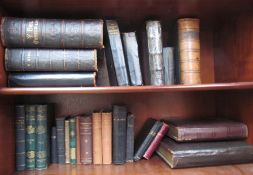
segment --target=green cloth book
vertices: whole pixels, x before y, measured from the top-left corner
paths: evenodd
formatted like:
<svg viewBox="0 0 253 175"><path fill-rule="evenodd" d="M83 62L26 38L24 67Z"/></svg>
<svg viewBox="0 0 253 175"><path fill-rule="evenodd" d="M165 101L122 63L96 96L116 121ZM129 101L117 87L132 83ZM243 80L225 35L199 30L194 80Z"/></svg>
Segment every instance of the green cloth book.
<svg viewBox="0 0 253 175"><path fill-rule="evenodd" d="M70 146L70 163L72 164L76 164L76 160L77 162L76 157L76 119L74 118L70 118L69 121L69 134L70 140L69 138L70 142L69 140Z"/></svg>

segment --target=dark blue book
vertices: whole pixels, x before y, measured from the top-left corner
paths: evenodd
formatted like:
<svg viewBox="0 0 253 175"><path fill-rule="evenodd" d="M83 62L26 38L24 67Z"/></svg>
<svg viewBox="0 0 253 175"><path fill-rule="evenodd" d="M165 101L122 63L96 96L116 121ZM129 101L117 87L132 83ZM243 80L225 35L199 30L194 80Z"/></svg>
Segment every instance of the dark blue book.
<svg viewBox="0 0 253 175"><path fill-rule="evenodd" d="M65 119L63 118L57 118L56 121L56 128L57 132L56 130L57 140L57 155L58 163L61 164L65 164L65 133L64 131L65 127L64 123Z"/></svg>
<svg viewBox="0 0 253 175"><path fill-rule="evenodd" d="M51 134L51 163L58 163L57 154L57 140L56 131L56 127L54 127L56 126L52 127Z"/></svg>
<svg viewBox="0 0 253 175"><path fill-rule="evenodd" d="M132 114L128 114L127 119L127 127L126 144L126 162L133 162L134 150L134 122L135 116Z"/></svg>

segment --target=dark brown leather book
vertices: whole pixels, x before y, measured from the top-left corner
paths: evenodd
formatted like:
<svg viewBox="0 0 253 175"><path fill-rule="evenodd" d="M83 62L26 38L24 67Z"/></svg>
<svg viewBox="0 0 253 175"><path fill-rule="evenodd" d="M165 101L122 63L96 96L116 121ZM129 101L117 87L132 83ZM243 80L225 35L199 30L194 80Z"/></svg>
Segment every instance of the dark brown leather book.
<svg viewBox="0 0 253 175"><path fill-rule="evenodd" d="M131 113L129 113L127 117L127 127L126 144L126 162L132 162L134 161L133 156L134 158L134 132L135 126L134 128L135 124L135 116Z"/></svg>
<svg viewBox="0 0 253 175"><path fill-rule="evenodd" d="M91 164L92 162L92 120L91 116L87 116L83 117L80 117L80 151L80 155L81 163L84 164Z"/></svg>
<svg viewBox="0 0 253 175"><path fill-rule="evenodd" d="M94 19L95 20L78 20L56 19L49 19L27 18L2 17L1 34L2 43L6 47L23 47L46 48L103 48L103 21Z"/></svg>
<svg viewBox="0 0 253 175"><path fill-rule="evenodd" d="M68 86L72 87L77 86L79 87L94 86L96 85L96 81L95 79L96 75L95 71L94 73L12 73L8 75L8 83L9 87L61 87Z"/></svg>
<svg viewBox="0 0 253 175"><path fill-rule="evenodd" d="M109 77L109 71L110 67L108 67L107 60L105 52L105 49L101 49L97 50L98 54L97 58L98 64L97 62L98 67L97 78L97 86L100 86L101 87L113 85L113 84L110 83L110 78L114 78L113 77ZM115 77L114 77L115 79L117 78Z"/></svg>
<svg viewBox="0 0 253 175"><path fill-rule="evenodd" d="M167 137L165 137L156 151L156 153L172 168L178 168L195 167L216 165L220 165L240 163L248 163L253 161L253 146L243 141L231 141L209 142L185 143L179 143L172 140Z"/></svg>
<svg viewBox="0 0 253 175"><path fill-rule="evenodd" d="M168 123L170 127L168 132L167 135L171 138L179 142L194 141L198 141L219 140L243 139L248 136L248 130L247 126L243 123L229 120L209 119L203 120L205 119L196 119L194 120L176 120L168 122Z"/></svg>
<svg viewBox="0 0 253 175"><path fill-rule="evenodd" d="M97 50L76 50L70 49L72 50L56 49L31 49L17 48L19 49L5 48L5 71L19 71L23 72L28 71L97 71Z"/></svg>

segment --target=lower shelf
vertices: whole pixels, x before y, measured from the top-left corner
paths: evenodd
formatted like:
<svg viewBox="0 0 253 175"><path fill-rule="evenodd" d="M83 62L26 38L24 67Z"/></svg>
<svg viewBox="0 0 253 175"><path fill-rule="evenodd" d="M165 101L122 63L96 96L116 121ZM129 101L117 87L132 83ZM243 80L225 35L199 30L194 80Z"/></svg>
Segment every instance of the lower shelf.
<svg viewBox="0 0 253 175"><path fill-rule="evenodd" d="M149 160L142 160L135 163L129 163L122 165L75 165L77 166L69 165L62 165L54 164L50 165L47 170L39 171L26 171L15 174L20 175L36 175L34 174L43 175L101 175L213 175L211 174L220 175L253 175L253 164L242 164L221 166L205 167L196 168L176 169L171 169L158 157L156 156Z"/></svg>

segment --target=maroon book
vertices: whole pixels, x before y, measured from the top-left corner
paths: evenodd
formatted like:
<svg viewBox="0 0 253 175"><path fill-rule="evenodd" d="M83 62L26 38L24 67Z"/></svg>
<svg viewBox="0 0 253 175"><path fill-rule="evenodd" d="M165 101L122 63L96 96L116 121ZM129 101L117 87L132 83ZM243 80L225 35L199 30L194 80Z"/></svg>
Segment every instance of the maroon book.
<svg viewBox="0 0 253 175"><path fill-rule="evenodd" d="M150 145L143 156L146 159L150 159L150 158L153 154L159 145L161 141L164 136L168 131L169 127L166 123L163 123L161 128L155 137L153 141L152 141Z"/></svg>

